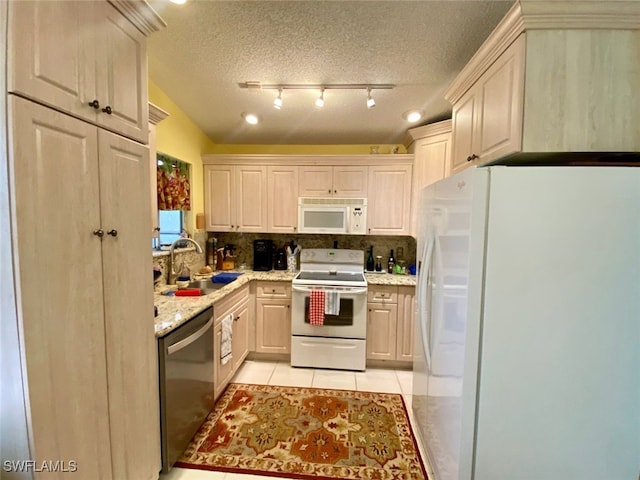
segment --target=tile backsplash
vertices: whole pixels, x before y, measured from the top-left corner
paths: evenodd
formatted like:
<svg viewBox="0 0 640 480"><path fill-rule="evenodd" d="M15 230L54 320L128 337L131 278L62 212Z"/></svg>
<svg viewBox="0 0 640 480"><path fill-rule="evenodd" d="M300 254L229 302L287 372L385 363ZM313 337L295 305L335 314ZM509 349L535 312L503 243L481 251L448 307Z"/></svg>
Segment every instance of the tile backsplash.
<svg viewBox="0 0 640 480"><path fill-rule="evenodd" d="M291 239L302 248L332 248L336 240L338 248L364 250L366 260L366 252L369 246L373 246L373 255L382 255L385 266L391 249L394 249L394 255L399 259L398 251L399 247L403 253L402 257L409 265L416 262L416 240L409 236L376 236L338 235L284 234L263 234L227 232L223 233L209 233L209 236L216 237L218 248L228 244L234 244L236 248L236 265L245 264L250 270L253 266L253 241L257 239L265 239L272 240L275 248L282 247L289 244Z"/></svg>

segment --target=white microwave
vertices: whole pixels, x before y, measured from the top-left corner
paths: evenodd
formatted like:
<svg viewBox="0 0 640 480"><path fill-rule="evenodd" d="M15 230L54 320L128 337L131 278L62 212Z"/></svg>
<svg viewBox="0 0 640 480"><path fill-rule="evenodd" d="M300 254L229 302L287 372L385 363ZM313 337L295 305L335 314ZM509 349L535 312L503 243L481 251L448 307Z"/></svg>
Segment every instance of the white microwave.
<svg viewBox="0 0 640 480"><path fill-rule="evenodd" d="M366 234L367 218L367 198L299 197L298 206L298 233L323 234L345 234L362 235Z"/></svg>

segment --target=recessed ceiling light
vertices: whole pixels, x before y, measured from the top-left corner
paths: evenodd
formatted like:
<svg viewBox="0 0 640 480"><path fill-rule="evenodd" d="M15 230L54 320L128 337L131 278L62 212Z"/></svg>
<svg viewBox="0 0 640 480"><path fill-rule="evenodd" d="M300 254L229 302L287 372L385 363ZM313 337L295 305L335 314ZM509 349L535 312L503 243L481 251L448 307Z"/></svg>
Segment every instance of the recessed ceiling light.
<svg viewBox="0 0 640 480"><path fill-rule="evenodd" d="M242 116L246 122L252 125L255 125L259 123L259 118L256 114L248 113L243 113Z"/></svg>
<svg viewBox="0 0 640 480"><path fill-rule="evenodd" d="M413 111L404 112L403 117L407 122L411 123L415 123L419 121L422 117L424 113L418 110L411 110Z"/></svg>
<svg viewBox="0 0 640 480"><path fill-rule="evenodd" d="M182 5L186 3L187 0L170 0L170 2L178 5Z"/></svg>

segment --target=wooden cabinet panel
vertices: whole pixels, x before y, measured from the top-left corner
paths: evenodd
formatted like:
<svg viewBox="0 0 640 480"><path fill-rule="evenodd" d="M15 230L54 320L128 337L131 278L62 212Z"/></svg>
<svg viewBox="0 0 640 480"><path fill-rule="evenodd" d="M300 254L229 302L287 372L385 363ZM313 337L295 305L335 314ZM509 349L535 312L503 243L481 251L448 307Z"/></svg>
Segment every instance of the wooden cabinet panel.
<svg viewBox="0 0 640 480"><path fill-rule="evenodd" d="M216 398L222 393L231 379L233 372L233 360L229 360L226 364L222 364L220 355L222 340L222 326L220 322L214 328L214 355L216 356L214 360L214 394Z"/></svg>
<svg viewBox="0 0 640 480"><path fill-rule="evenodd" d="M409 233L410 227L411 169L411 165L391 165L387 166L369 166L369 180L368 184L370 192L367 209L368 233L374 235L404 235Z"/></svg>
<svg viewBox="0 0 640 480"><path fill-rule="evenodd" d="M396 354L397 307L397 304L368 303L367 346L367 359L376 360L396 360Z"/></svg>
<svg viewBox="0 0 640 480"><path fill-rule="evenodd" d="M298 188L299 178L297 166L290 167L284 166L269 166L267 169L267 184L268 188L267 201L267 231L275 233L293 233L297 231L298 215Z"/></svg>
<svg viewBox="0 0 640 480"><path fill-rule="evenodd" d="M9 91L18 92L33 99L143 143L148 142L147 64L145 35L112 6L106 2L12 2L10 10L10 36L9 55L10 67ZM88 105L95 100L99 101L97 107ZM104 111L109 106L111 113Z"/></svg>
<svg viewBox="0 0 640 480"><path fill-rule="evenodd" d="M470 91L454 106L452 115L453 119L453 144L452 153L451 172L455 173L471 165L469 160L473 153L474 145L474 133L476 128L477 118L477 103L475 91Z"/></svg>
<svg viewBox="0 0 640 480"><path fill-rule="evenodd" d="M368 296L368 302L379 302L398 303L398 287L389 285L370 285L367 292Z"/></svg>
<svg viewBox="0 0 640 480"><path fill-rule="evenodd" d="M266 231L267 221L267 197L266 166L258 166L210 165L205 165L204 170L205 210L205 222L206 230L219 232L230 231L262 232Z"/></svg>
<svg viewBox="0 0 640 480"><path fill-rule="evenodd" d="M101 34L98 38L96 67L97 73L97 97L102 105L97 117L98 124L106 128L144 143L148 142L148 94L146 37L114 8L105 2L91 2L95 4L97 19L96 24ZM108 107L112 110L110 114L101 110Z"/></svg>
<svg viewBox="0 0 640 480"><path fill-rule="evenodd" d="M234 321L232 341L233 371L235 373L244 361L248 353L249 339L249 334L250 310L249 303L246 299L234 308Z"/></svg>
<svg viewBox="0 0 640 480"><path fill-rule="evenodd" d="M249 325L251 320L252 308L249 304L250 293L248 284L214 304L214 380L216 398L222 392L244 360L248 354L249 334ZM230 315L233 317L232 335L231 337L232 359L223 365L220 357L222 336L222 321Z"/></svg>
<svg viewBox="0 0 640 480"><path fill-rule="evenodd" d="M257 297L279 299L284 299L291 298L291 283L287 282L266 282L262 281L257 284L256 291Z"/></svg>
<svg viewBox="0 0 640 480"><path fill-rule="evenodd" d="M508 155L521 149L522 125L524 50L524 39L522 35L487 71L482 77L476 88L480 101L480 108L476 143L473 148L473 153L479 155L479 163L483 164L504 156Z"/></svg>
<svg viewBox="0 0 640 480"><path fill-rule="evenodd" d="M401 287L398 287L398 308L397 327L396 360L411 362L413 361L414 335L414 331L416 311L416 306L415 287Z"/></svg>
<svg viewBox="0 0 640 480"><path fill-rule="evenodd" d="M110 429L113 459L113 478L151 478L154 472L148 461L127 462L128 455L138 459L153 459L156 454L159 437L157 413L159 408L157 376L149 373L158 371L156 340L146 320L153 309L153 282L148 273L152 267L148 242L139 241L150 232L148 196L142 193L149 190L149 164L147 147L103 130L98 130L100 167L101 225L106 234L102 241L107 369L109 392Z"/></svg>
<svg viewBox="0 0 640 480"><path fill-rule="evenodd" d="M342 197L367 197L368 167L364 166L300 166L299 196L306 197L314 197L318 196L323 197L331 196Z"/></svg>
<svg viewBox="0 0 640 480"><path fill-rule="evenodd" d="M14 173L15 198L18 205L15 220L17 249L25 255L20 255L21 323L24 339L24 358L29 397L30 437L38 461L54 459L75 459L87 478L108 478L112 477L107 380L106 343L104 321L101 239L91 233L100 227L100 210L97 129L93 126L20 98L10 97L12 116L10 124L13 147L11 162ZM50 255L37 255L36 252L56 252Z"/></svg>
<svg viewBox="0 0 640 480"><path fill-rule="evenodd" d="M291 320L290 299L279 299L256 298L256 352L261 353L269 353L290 354L291 332Z"/></svg>
<svg viewBox="0 0 640 480"><path fill-rule="evenodd" d="M235 192L234 175L234 167L227 165L207 165L204 166L205 188L205 220L206 230L211 231L231 231L235 226L235 203L233 200Z"/></svg>
<svg viewBox="0 0 640 480"><path fill-rule="evenodd" d="M93 37L80 35L94 24L93 2L9 2L9 39L8 58L9 64L8 89L85 119L95 121L97 111L88 105L97 96L96 85L95 48Z"/></svg>
<svg viewBox="0 0 640 480"><path fill-rule="evenodd" d="M299 169L299 196L306 197L328 196L332 195L333 187L333 166L301 166Z"/></svg>
<svg viewBox="0 0 640 480"><path fill-rule="evenodd" d="M468 92L453 107L453 148L452 173L457 172L471 165L482 165L515 152L521 150L522 126L524 51L524 36L520 36L504 53L480 78Z"/></svg>
<svg viewBox="0 0 640 480"><path fill-rule="evenodd" d="M449 176L451 172L451 149L452 145L451 136L452 120L448 120L412 129L408 132L415 140L408 150L414 154L414 161L412 173L411 223L410 234L417 239L418 220L421 216L420 207L420 195L423 188Z"/></svg>
<svg viewBox="0 0 640 480"><path fill-rule="evenodd" d="M368 194L367 184L368 182L368 167L346 166L333 166L333 195L340 197L345 197L366 198Z"/></svg>
<svg viewBox="0 0 640 480"><path fill-rule="evenodd" d="M247 232L265 232L267 224L267 181L266 166L235 166L236 189L235 200L237 204L235 209L236 215L235 224L237 230Z"/></svg>

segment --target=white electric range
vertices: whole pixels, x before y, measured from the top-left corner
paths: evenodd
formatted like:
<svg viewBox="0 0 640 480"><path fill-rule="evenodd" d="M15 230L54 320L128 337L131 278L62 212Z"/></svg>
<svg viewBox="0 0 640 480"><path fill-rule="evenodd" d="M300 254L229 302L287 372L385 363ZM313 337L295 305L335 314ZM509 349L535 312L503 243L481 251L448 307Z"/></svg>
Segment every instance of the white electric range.
<svg viewBox="0 0 640 480"><path fill-rule="evenodd" d="M364 274L364 252L359 250L337 249L303 249L300 256L300 271L292 283L292 318L291 365L295 367L308 367L364 371L366 362L367 284ZM311 294L315 289L324 291L327 299L331 294L339 307L337 313L325 314L321 325L313 324L309 317Z"/></svg>

